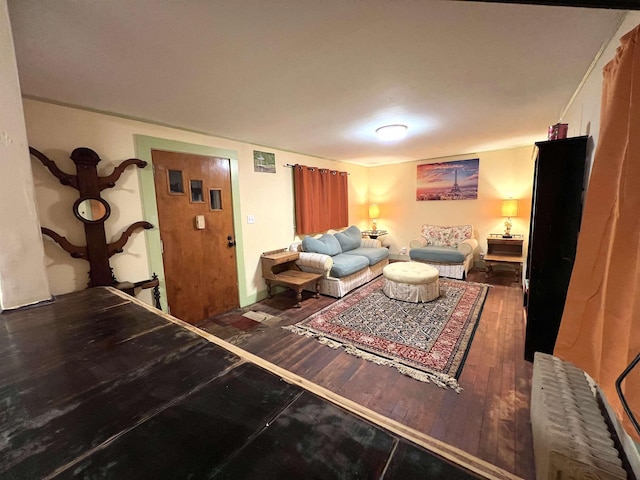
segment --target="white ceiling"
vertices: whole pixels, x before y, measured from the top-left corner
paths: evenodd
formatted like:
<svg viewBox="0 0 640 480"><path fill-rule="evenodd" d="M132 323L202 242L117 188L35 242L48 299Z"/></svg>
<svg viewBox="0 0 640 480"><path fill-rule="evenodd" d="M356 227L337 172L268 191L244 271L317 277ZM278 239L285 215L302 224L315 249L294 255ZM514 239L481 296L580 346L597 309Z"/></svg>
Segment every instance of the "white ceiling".
<svg viewBox="0 0 640 480"><path fill-rule="evenodd" d="M612 10L432 0L85 0L8 0L23 95L29 96L239 140L263 146L367 165L427 159L530 144L546 137L547 126L557 121L602 45L608 42L626 12ZM381 143L375 137L374 128L391 123L408 124L408 136L403 142Z"/></svg>

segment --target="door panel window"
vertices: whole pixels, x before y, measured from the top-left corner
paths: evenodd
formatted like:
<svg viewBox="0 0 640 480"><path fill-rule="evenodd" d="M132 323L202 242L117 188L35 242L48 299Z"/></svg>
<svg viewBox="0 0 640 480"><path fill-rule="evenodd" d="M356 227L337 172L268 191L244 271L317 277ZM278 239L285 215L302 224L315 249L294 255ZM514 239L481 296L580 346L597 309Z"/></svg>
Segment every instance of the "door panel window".
<svg viewBox="0 0 640 480"><path fill-rule="evenodd" d="M190 180L190 184L191 200L192 203L204 203L203 190L203 180Z"/></svg>
<svg viewBox="0 0 640 480"><path fill-rule="evenodd" d="M222 204L222 191L219 189L211 189L209 190L210 198L210 206L212 211L217 210L221 210L223 209Z"/></svg>
<svg viewBox="0 0 640 480"><path fill-rule="evenodd" d="M178 195L184 194L184 186L183 175L181 170L174 170L168 169L168 178L169 194Z"/></svg>

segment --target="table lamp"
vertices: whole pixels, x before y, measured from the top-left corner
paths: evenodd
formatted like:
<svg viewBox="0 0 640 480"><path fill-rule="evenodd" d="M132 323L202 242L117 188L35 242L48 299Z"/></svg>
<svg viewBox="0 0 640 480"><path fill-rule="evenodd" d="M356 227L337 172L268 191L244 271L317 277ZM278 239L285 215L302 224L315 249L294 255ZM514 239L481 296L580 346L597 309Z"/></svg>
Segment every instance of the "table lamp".
<svg viewBox="0 0 640 480"><path fill-rule="evenodd" d="M503 238L512 238L511 232L512 222L511 217L516 217L518 214L518 200L510 198L502 201L502 216L507 217L505 221L505 233L503 234Z"/></svg>
<svg viewBox="0 0 640 480"><path fill-rule="evenodd" d="M379 206L374 203L369 206L369 216L372 221L372 230L375 231L377 230L377 219L379 218L380 212Z"/></svg>

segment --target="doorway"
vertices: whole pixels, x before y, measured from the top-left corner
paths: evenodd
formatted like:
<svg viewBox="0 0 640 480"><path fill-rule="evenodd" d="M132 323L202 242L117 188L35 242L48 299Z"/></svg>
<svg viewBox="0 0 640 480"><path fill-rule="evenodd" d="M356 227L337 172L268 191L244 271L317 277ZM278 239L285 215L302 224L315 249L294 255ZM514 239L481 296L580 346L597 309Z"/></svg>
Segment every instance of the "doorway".
<svg viewBox="0 0 640 480"><path fill-rule="evenodd" d="M151 153L153 162L155 191L164 268L167 301L171 314L190 323L197 323L209 317L239 307L235 243L229 159L153 149Z"/></svg>
<svg viewBox="0 0 640 480"><path fill-rule="evenodd" d="M155 228L145 231L149 264L149 272L158 274L159 279L161 296L160 301L163 311L169 312L167 299L165 275L163 261L158 212L154 180L152 150L159 150L229 159L231 171L231 187L233 207L233 220L236 244L235 248L236 260L235 270L238 281L238 298L240 307L256 302L255 297L247 295L246 284L247 280L243 249L244 245L240 211L240 193L238 161L237 157L238 153L234 150L172 140L144 135L133 135L136 149L136 157L147 162L149 166L138 170L145 220L153 224Z"/></svg>

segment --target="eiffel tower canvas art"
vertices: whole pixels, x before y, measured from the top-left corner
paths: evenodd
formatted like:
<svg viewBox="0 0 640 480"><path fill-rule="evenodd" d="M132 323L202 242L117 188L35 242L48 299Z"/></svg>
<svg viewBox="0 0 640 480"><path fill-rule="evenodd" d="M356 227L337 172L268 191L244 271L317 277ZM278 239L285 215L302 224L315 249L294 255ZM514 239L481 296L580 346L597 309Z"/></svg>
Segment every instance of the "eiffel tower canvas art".
<svg viewBox="0 0 640 480"><path fill-rule="evenodd" d="M477 199L478 190L479 158L472 159L417 165L417 177L416 200L420 201L435 200L470 200Z"/></svg>

